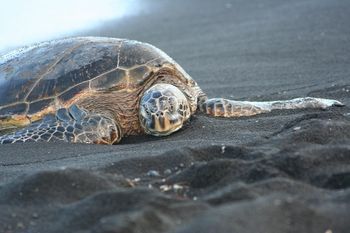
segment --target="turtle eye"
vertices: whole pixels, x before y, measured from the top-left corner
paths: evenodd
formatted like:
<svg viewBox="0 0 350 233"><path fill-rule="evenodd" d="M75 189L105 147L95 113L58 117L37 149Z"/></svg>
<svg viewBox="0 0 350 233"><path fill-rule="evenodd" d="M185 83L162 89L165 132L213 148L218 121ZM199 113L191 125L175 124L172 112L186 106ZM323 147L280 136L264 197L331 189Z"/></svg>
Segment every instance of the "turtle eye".
<svg viewBox="0 0 350 233"><path fill-rule="evenodd" d="M178 130L182 127L184 121L188 119L190 115L188 101L184 94L176 87L172 85L168 84L156 84L146 91L142 97L140 103L140 122L146 133L157 136L163 136L168 135Z"/></svg>

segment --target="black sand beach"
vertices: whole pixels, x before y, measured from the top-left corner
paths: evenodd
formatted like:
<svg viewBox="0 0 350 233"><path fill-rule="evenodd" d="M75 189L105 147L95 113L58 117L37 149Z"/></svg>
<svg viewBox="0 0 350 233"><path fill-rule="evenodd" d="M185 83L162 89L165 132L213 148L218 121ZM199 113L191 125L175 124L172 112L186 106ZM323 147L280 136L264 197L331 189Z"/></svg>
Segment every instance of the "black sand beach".
<svg viewBox="0 0 350 233"><path fill-rule="evenodd" d="M147 136L129 137L114 146L45 143L6 145L0 146L0 232L48 233L53 232L174 232L179 233L210 232L275 232L342 233L350 232L350 8L350 2L340 0L280 1L275 0L253 1L214 1L206 0L180 1L142 1L147 7L144 12L120 21L106 23L104 26L78 35L122 37L148 42L162 49L177 61L198 83L210 97L223 97L240 100L272 100L308 96L337 99L345 103L345 107L320 110L275 111L271 113L247 118L231 119L215 119L200 115L194 116L184 129L168 137L158 138Z"/></svg>

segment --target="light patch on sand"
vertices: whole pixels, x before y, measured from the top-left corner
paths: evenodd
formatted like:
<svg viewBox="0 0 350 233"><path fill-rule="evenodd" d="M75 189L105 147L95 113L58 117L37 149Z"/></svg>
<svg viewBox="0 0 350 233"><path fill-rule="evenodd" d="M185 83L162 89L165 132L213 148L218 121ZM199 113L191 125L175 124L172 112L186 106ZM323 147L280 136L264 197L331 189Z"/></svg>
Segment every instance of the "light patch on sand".
<svg viewBox="0 0 350 233"><path fill-rule="evenodd" d="M3 53L9 49L40 41L69 35L73 33L98 26L109 20L120 18L131 15L134 15L140 12L140 0L58 0L54 1L40 0L12 0L10 1L4 1L1 6L0 23L0 30L1 34L0 41L0 53Z"/></svg>

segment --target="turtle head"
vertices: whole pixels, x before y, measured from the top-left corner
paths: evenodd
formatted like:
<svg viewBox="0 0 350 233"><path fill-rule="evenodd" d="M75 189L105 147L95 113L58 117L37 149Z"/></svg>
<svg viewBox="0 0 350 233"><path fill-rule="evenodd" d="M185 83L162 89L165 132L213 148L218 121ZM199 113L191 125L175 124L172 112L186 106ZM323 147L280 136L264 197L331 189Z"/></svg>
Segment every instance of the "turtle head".
<svg viewBox="0 0 350 233"><path fill-rule="evenodd" d="M140 103L140 112L139 112L141 124L147 134L150 134L156 136L165 136L170 134L180 129L185 121L190 117L190 107L187 99L183 93L176 87L172 85L168 84L156 84L143 93Z"/></svg>

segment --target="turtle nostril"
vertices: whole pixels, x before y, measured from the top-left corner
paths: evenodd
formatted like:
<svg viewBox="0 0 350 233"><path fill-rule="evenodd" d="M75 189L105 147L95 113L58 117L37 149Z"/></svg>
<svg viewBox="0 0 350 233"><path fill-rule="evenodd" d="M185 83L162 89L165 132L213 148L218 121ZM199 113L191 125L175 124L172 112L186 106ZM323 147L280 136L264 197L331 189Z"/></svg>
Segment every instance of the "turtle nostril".
<svg viewBox="0 0 350 233"><path fill-rule="evenodd" d="M164 113L162 112L159 114L162 116L164 116Z"/></svg>

